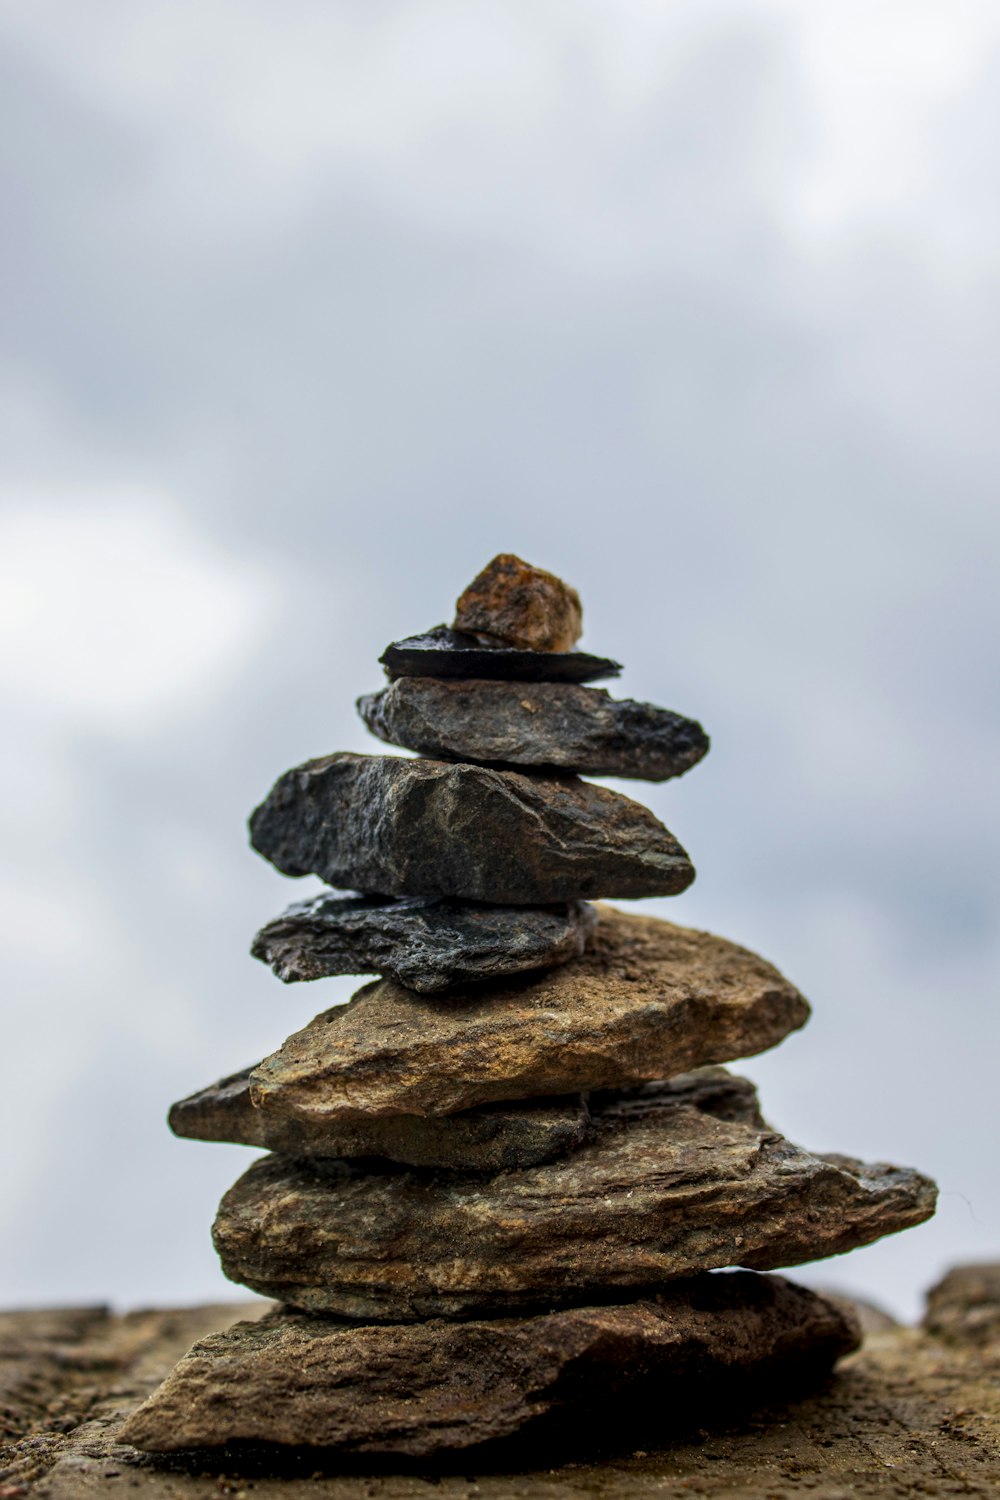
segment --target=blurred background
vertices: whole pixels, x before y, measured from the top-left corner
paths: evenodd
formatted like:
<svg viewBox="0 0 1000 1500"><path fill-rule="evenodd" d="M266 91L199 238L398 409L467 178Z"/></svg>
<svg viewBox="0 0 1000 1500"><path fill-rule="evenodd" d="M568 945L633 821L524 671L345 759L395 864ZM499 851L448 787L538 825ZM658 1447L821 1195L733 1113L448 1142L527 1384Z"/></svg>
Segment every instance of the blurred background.
<svg viewBox="0 0 1000 1500"><path fill-rule="evenodd" d="M941 1181L940 1212L929 1226L796 1275L865 1294L907 1318L947 1264L1000 1256L1000 1175L997 1170L998 684L1000 213L1000 11L977 0L671 0L6 0L0 11L4 220L0 561L5 1035L1 1300L8 1305L110 1300L119 1307L246 1295L222 1280L208 1235L216 1204L251 1153L172 1139L163 1120L169 1102L268 1052L355 981L284 987L247 953L254 930L315 884L286 881L247 848L244 819L283 768L337 748L378 750L352 712L389 640L449 617L458 592L496 551L511 550L568 578L583 593L587 647L627 663L618 690L701 718L713 753L683 781L631 785L690 849L700 875L688 894L643 908L735 938L775 961L814 1002L809 1028L746 1065L774 1123L806 1146L921 1166Z"/></svg>

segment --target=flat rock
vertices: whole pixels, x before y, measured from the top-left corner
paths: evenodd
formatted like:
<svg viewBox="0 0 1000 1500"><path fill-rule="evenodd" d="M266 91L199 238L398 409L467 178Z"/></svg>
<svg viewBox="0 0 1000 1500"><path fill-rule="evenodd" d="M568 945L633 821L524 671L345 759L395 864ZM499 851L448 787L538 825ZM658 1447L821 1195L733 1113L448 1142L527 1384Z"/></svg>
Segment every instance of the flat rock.
<svg viewBox="0 0 1000 1500"><path fill-rule="evenodd" d="M488 644L484 638L439 625L425 632L390 644L379 659L390 679L406 676L544 681L583 682L617 677L622 670L621 663L577 650L563 652L531 650Z"/></svg>
<svg viewBox="0 0 1000 1500"><path fill-rule="evenodd" d="M578 1308L526 1319L356 1326L285 1312L238 1325L197 1342L152 1397L133 1413L120 1433L120 1442L158 1453L264 1444L356 1454L428 1458L523 1436L540 1427L580 1422L588 1412L652 1398L661 1412L665 1405L701 1401L716 1410L722 1394L775 1379L813 1379L860 1343L857 1327L844 1307L779 1278L742 1273L691 1278L629 1305Z"/></svg>
<svg viewBox="0 0 1000 1500"><path fill-rule="evenodd" d="M378 894L458 897L471 902L534 906L605 896L635 898L676 894L691 884L695 871L681 845L646 808L617 792L569 777L543 777L440 761L366 756L343 752L306 763L282 776L249 820L253 847L289 876L315 874L332 886Z"/></svg>
<svg viewBox="0 0 1000 1500"><path fill-rule="evenodd" d="M582 607L578 593L555 575L526 563L513 554L500 554L489 563L457 600L454 627L457 631L480 635L506 646L537 651L568 653L582 634Z"/></svg>
<svg viewBox="0 0 1000 1500"><path fill-rule="evenodd" d="M1000 1263L960 1265L952 1270L928 1292L924 1327L929 1333L952 1342L980 1347L992 1344L1000 1348Z"/></svg>
<svg viewBox="0 0 1000 1500"><path fill-rule="evenodd" d="M454 900L427 898L338 897L323 894L294 905L259 931L250 952L268 964L285 983L344 974L378 973L421 993L433 993L450 985L556 966L580 955L596 919L593 906L578 901L548 908L480 906Z"/></svg>
<svg viewBox="0 0 1000 1500"><path fill-rule="evenodd" d="M764 1051L804 1024L810 1012L805 999L775 968L747 950L718 937L600 905L598 923L583 956L547 973L449 991L445 997L419 996L386 979L364 987L349 1003L322 1013L252 1072L252 1094L258 1107L276 1115L321 1124L403 1114L443 1115L505 1100L622 1088Z"/></svg>
<svg viewBox="0 0 1000 1500"><path fill-rule="evenodd" d="M433 757L493 765L565 770L581 774L661 781L683 774L707 753L710 741L698 722L649 704L611 698L604 690L564 683L523 684L498 681L453 680L411 677L399 679L380 692L359 698L357 708L368 728L381 740Z"/></svg>
<svg viewBox="0 0 1000 1500"><path fill-rule="evenodd" d="M171 1106L168 1124L177 1136L201 1140L234 1143L281 1152L300 1159L315 1157L365 1158L381 1157L408 1165L490 1171L535 1164L557 1157L583 1142L591 1127L591 1116L582 1096L524 1101L512 1106L495 1105L447 1116L393 1115L334 1121L289 1118L256 1108L251 1101L249 1067Z"/></svg>
<svg viewBox="0 0 1000 1500"><path fill-rule="evenodd" d="M278 1154L258 1160L224 1197L212 1232L224 1273L235 1282L309 1312L387 1321L516 1313L639 1294L674 1277L730 1266L769 1270L845 1252L926 1220L935 1207L935 1185L910 1169L813 1154L789 1143L759 1120L713 1114L714 1091L702 1095L695 1081L675 1093L666 1087L623 1102L610 1101L595 1117L591 1139L559 1160L492 1176L330 1162L299 1163Z"/></svg>

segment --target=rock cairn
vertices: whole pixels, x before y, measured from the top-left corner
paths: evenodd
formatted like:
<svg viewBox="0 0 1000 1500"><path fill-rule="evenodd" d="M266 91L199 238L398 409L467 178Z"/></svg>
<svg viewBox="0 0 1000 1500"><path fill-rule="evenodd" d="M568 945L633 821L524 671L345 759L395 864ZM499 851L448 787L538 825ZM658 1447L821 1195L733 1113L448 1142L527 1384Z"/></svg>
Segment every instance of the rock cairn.
<svg viewBox="0 0 1000 1500"><path fill-rule="evenodd" d="M511 556L498 556L460 597L454 624L391 645L382 657L390 684L357 705L373 734L421 758L334 753L285 773L250 819L252 845L287 876L313 874L350 895L322 895L295 905L260 931L251 950L288 983L353 972L383 976L292 1035L271 1057L174 1105L169 1120L177 1135L266 1149L221 1202L213 1234L226 1276L280 1303L270 1314L200 1342L126 1425L123 1440L156 1453L247 1444L425 1457L551 1429L612 1406L717 1401L720 1392L824 1370L859 1341L847 1308L765 1272L851 1249L930 1217L935 1186L912 1170L805 1152L764 1123L752 1085L718 1065L772 1047L808 1019L808 1003L769 963L727 940L593 901L680 894L695 876L685 849L647 809L620 793L578 779L583 774L661 781L685 773L710 744L696 721L586 685L618 674L618 664L577 650L583 615L574 589Z"/></svg>

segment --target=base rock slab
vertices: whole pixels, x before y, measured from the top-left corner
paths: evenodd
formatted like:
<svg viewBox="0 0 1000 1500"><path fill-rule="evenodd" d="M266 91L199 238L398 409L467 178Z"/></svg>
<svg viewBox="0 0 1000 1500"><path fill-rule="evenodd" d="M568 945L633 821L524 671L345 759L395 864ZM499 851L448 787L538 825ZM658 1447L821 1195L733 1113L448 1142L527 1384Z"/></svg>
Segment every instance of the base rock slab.
<svg viewBox="0 0 1000 1500"><path fill-rule="evenodd" d="M848 1308L781 1279L741 1273L696 1277L629 1305L580 1308L522 1320L353 1326L282 1312L228 1329L197 1342L159 1389L125 1422L120 1441L154 1452L231 1447L248 1442L358 1454L380 1454L427 1458L509 1439L552 1419L581 1420L589 1409L654 1395L657 1405L700 1398L714 1404L735 1386L824 1372L861 1340Z"/></svg>

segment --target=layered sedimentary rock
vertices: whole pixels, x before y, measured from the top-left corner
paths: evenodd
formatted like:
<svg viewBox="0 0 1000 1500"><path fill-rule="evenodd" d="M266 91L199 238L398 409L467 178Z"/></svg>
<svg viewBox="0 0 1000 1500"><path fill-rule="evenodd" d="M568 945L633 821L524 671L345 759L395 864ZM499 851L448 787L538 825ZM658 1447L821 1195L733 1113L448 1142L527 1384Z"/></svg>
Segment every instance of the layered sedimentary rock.
<svg viewBox="0 0 1000 1500"><path fill-rule="evenodd" d="M577 591L551 573L526 563L512 554L500 554L492 560L463 592L457 601L454 628L458 631L486 637L503 645L527 650L563 653L571 651L582 633L582 605Z"/></svg>
<svg viewBox="0 0 1000 1500"><path fill-rule="evenodd" d="M677 894L692 882L695 871L680 844L647 809L621 794L568 777L542 777L463 764L339 753L306 763L282 776L250 819L252 845L286 875L314 874L333 886L370 893L456 897L473 902L521 905L560 903L597 895L631 897Z"/></svg>
<svg viewBox="0 0 1000 1500"><path fill-rule="evenodd" d="M331 1121L287 1117L254 1107L250 1095L251 1069L245 1069L171 1106L169 1124L177 1136L247 1145L302 1158L318 1157L351 1158L382 1157L409 1165L491 1171L530 1165L552 1159L582 1143L591 1127L590 1111L581 1095L484 1107L448 1116L395 1115Z"/></svg>
<svg viewBox="0 0 1000 1500"><path fill-rule="evenodd" d="M406 676L544 681L583 682L618 677L622 669L619 662L577 650L562 652L530 650L512 647L488 645L483 638L440 625L420 634L390 644L379 659L390 679Z"/></svg>
<svg viewBox="0 0 1000 1500"><path fill-rule="evenodd" d="M860 1342L850 1309L776 1277L740 1274L697 1276L625 1306L582 1307L526 1319L355 1326L285 1312L236 1326L197 1342L158 1391L129 1417L119 1439L153 1452L229 1447L249 1442L360 1454L428 1458L583 1420L589 1411L650 1400L661 1413L678 1404L707 1414L740 1389L759 1391L768 1380L814 1378Z"/></svg>
<svg viewBox="0 0 1000 1500"><path fill-rule="evenodd" d="M306 1165L278 1155L256 1162L222 1200L213 1233L226 1275L259 1292L311 1312L388 1321L510 1313L639 1293L670 1278L729 1265L770 1270L847 1251L925 1220L934 1211L934 1184L906 1168L811 1155L752 1118L719 1118L695 1085L675 1094L667 1087L624 1102L610 1100L595 1118L592 1134L582 1146L555 1161L482 1179L481 1175L319 1162Z"/></svg>
<svg viewBox="0 0 1000 1500"><path fill-rule="evenodd" d="M272 1114L320 1123L398 1114L448 1114L497 1101L629 1086L764 1051L806 1022L810 1008L797 989L761 958L727 940L598 904L599 919L583 956L538 976L451 990L445 997L419 996L386 979L363 988L349 1004L324 1012L253 1070L252 1093L256 1105Z"/></svg>
<svg viewBox="0 0 1000 1500"><path fill-rule="evenodd" d="M343 974L381 973L420 993L431 993L456 984L552 967L580 955L596 918L593 907L581 901L540 908L479 906L453 900L428 898L338 897L324 894L294 905L259 931L250 950L287 983Z"/></svg>
<svg viewBox="0 0 1000 1500"><path fill-rule="evenodd" d="M710 741L699 723L670 711L634 701L612 699L604 690L564 683L522 683L409 677L400 679L381 691L358 699L358 711L370 730L382 740L432 757L496 765L553 769L582 774L642 779L657 782L684 774L707 753Z"/></svg>

